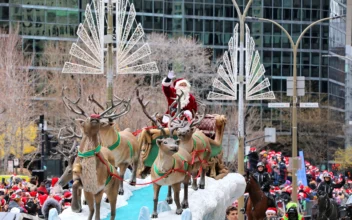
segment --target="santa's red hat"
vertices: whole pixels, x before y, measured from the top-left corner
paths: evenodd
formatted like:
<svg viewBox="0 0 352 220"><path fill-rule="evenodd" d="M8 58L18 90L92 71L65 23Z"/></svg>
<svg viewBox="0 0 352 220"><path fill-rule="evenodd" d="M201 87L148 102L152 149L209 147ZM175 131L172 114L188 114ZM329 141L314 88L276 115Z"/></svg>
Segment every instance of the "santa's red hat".
<svg viewBox="0 0 352 220"><path fill-rule="evenodd" d="M180 79L176 79L173 83L174 88L177 89L181 83L186 83L189 88L192 86L190 84L186 79L182 78L178 78Z"/></svg>
<svg viewBox="0 0 352 220"><path fill-rule="evenodd" d="M59 178L55 177L53 177L51 183L51 187L54 187L57 182L58 182Z"/></svg>
<svg viewBox="0 0 352 220"><path fill-rule="evenodd" d="M31 197L34 197L32 198L36 197L37 193L36 191L33 191L29 193Z"/></svg>
<svg viewBox="0 0 352 220"><path fill-rule="evenodd" d="M64 198L67 199L71 199L72 197L72 196L71 192L67 191L64 193Z"/></svg>
<svg viewBox="0 0 352 220"><path fill-rule="evenodd" d="M38 196L38 198L41 206L42 205L43 205L46 200L48 197L48 196L49 195L46 194L42 195Z"/></svg>
<svg viewBox="0 0 352 220"><path fill-rule="evenodd" d="M266 211L265 213L268 214L268 213L277 214L277 209L273 207L269 207Z"/></svg>
<svg viewBox="0 0 352 220"><path fill-rule="evenodd" d="M250 152L256 152L256 148L255 147L251 147L250 150Z"/></svg>
<svg viewBox="0 0 352 220"><path fill-rule="evenodd" d="M20 188L16 185L14 185L12 188L13 191L16 191Z"/></svg>

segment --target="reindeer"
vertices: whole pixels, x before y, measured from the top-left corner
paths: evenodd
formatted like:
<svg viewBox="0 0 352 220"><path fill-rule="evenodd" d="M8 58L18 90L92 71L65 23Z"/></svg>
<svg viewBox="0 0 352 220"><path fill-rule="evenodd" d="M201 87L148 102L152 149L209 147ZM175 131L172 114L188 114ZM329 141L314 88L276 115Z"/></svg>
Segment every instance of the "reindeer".
<svg viewBox="0 0 352 220"><path fill-rule="evenodd" d="M106 125L101 126L99 133L102 141L102 146L107 148L111 151L114 156L115 160L115 167L119 167L119 174L123 179L126 170L130 164L133 164L132 175L130 182L130 185L136 185L136 174L138 169L138 165L140 152L140 147L138 143L137 139L127 128L123 131L117 131L114 125L113 121L128 113L131 107L130 101L126 101L122 100L115 96L115 99L119 100L121 104L124 104L124 110L117 114L113 113L104 117L104 120L106 120ZM93 94L87 99L91 102L96 104L100 109L104 110L103 106L95 100ZM119 190L119 195L124 195L123 183L121 180Z"/></svg>
<svg viewBox="0 0 352 220"><path fill-rule="evenodd" d="M158 154L152 166L151 173L151 178L153 182L154 194L153 203L154 201L154 209L151 218L158 218L157 208L159 193L161 186L168 185L166 186L171 186L174 192L174 199L177 207L176 214L181 215L183 210L180 203L179 192L180 194L181 183L184 182L186 176L189 175L189 171L188 164L191 159L191 155L183 149L179 148L179 139L175 140L173 137L173 131L179 127L170 125L174 119L179 115L179 111L172 117L168 115L169 119L168 126L170 132L170 136L168 138L164 129L156 119L156 113L154 116L150 116L147 111L146 107L149 103L143 104L143 97L140 99L138 89L137 91L137 98L142 107L144 114L159 128L162 133L163 137L156 140L156 143L159 148Z"/></svg>
<svg viewBox="0 0 352 220"><path fill-rule="evenodd" d="M78 157L76 157L73 167L73 177L77 177L80 181L84 191L85 198L89 207L89 214L88 219L91 220L94 214L94 206L96 209L95 219L100 220L100 205L103 193L106 193L110 203L111 211L111 220L115 219L117 195L119 186L119 180L112 177L110 173L117 175L117 172L111 164L114 164L114 159L109 151L104 151L100 144L99 132L100 128L105 122L99 121L103 116L114 109L117 106L112 103L110 107L100 114L88 116L78 104L80 98L76 101L72 101L64 96L64 90L63 88L62 93L63 102L68 109L77 114L85 116L86 120L80 119L76 119L83 133L83 137L78 150ZM70 105L66 102L69 102L75 106L75 108Z"/></svg>

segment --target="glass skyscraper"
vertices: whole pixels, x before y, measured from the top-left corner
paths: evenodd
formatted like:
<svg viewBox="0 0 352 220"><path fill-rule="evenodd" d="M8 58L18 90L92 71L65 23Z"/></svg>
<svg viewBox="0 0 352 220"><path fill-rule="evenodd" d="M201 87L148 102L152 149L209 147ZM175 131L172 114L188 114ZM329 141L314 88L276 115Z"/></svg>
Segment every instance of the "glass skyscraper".
<svg viewBox="0 0 352 220"><path fill-rule="evenodd" d="M206 47L213 48L213 61L224 53L236 22L238 22L236 11L231 0L131 0L135 5L137 13L137 21L142 23L146 33L157 32L166 34L171 37L184 36L191 36L198 40ZM345 41L344 23L341 18L338 21L321 23L315 26L303 37L298 54L298 76L306 76L306 95L300 99L305 102L318 102L323 103L322 108L328 112L329 117L345 123L345 82L344 61L321 56L330 52L344 55ZM91 0L0 0L0 26L5 29L14 28L19 24L19 31L23 38L24 52L36 54L33 66L37 66L46 41L76 41L76 30L84 15L85 6ZM327 17L336 12L329 10L332 4L342 5L338 12L341 14L346 12L346 0L254 0L248 15L272 19L283 25L296 41L304 28L316 20ZM278 102L289 102L291 98L286 96L286 76L292 76L293 60L289 40L283 32L272 24L255 21L248 21L251 32L262 58L263 63L266 69L266 74L271 80L272 89L275 93ZM281 135L290 135L291 129L291 121L285 119L280 109L269 109L265 102L258 103L263 125L274 126ZM344 138L340 137L330 144L337 146L344 145ZM242 11L248 0L237 0Z"/></svg>

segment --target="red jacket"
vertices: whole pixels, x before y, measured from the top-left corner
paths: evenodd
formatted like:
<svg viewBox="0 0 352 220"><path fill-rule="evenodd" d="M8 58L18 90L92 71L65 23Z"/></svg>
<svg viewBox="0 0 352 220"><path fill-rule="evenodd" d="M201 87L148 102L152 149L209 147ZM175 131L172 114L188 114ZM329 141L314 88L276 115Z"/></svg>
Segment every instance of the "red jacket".
<svg viewBox="0 0 352 220"><path fill-rule="evenodd" d="M172 85L171 87L172 82L166 83L164 79L162 83L162 88L165 96L166 96L168 104L168 109L166 113L167 114L169 114L169 108L174 101L176 100L173 100L177 97L176 90ZM191 94L190 93L189 102L182 110L189 110L192 114L194 118L193 112L197 112L197 103L195 97Z"/></svg>

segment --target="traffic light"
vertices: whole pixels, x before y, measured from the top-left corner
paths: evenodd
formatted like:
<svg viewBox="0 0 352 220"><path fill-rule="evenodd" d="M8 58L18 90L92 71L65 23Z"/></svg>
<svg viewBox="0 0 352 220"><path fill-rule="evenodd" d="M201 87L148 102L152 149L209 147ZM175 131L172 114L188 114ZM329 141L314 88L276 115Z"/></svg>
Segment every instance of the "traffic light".
<svg viewBox="0 0 352 220"><path fill-rule="evenodd" d="M54 139L54 135L48 134L46 134L45 142L46 146L46 149L47 155L50 155L52 150L54 150L58 144L58 143L59 142Z"/></svg>

